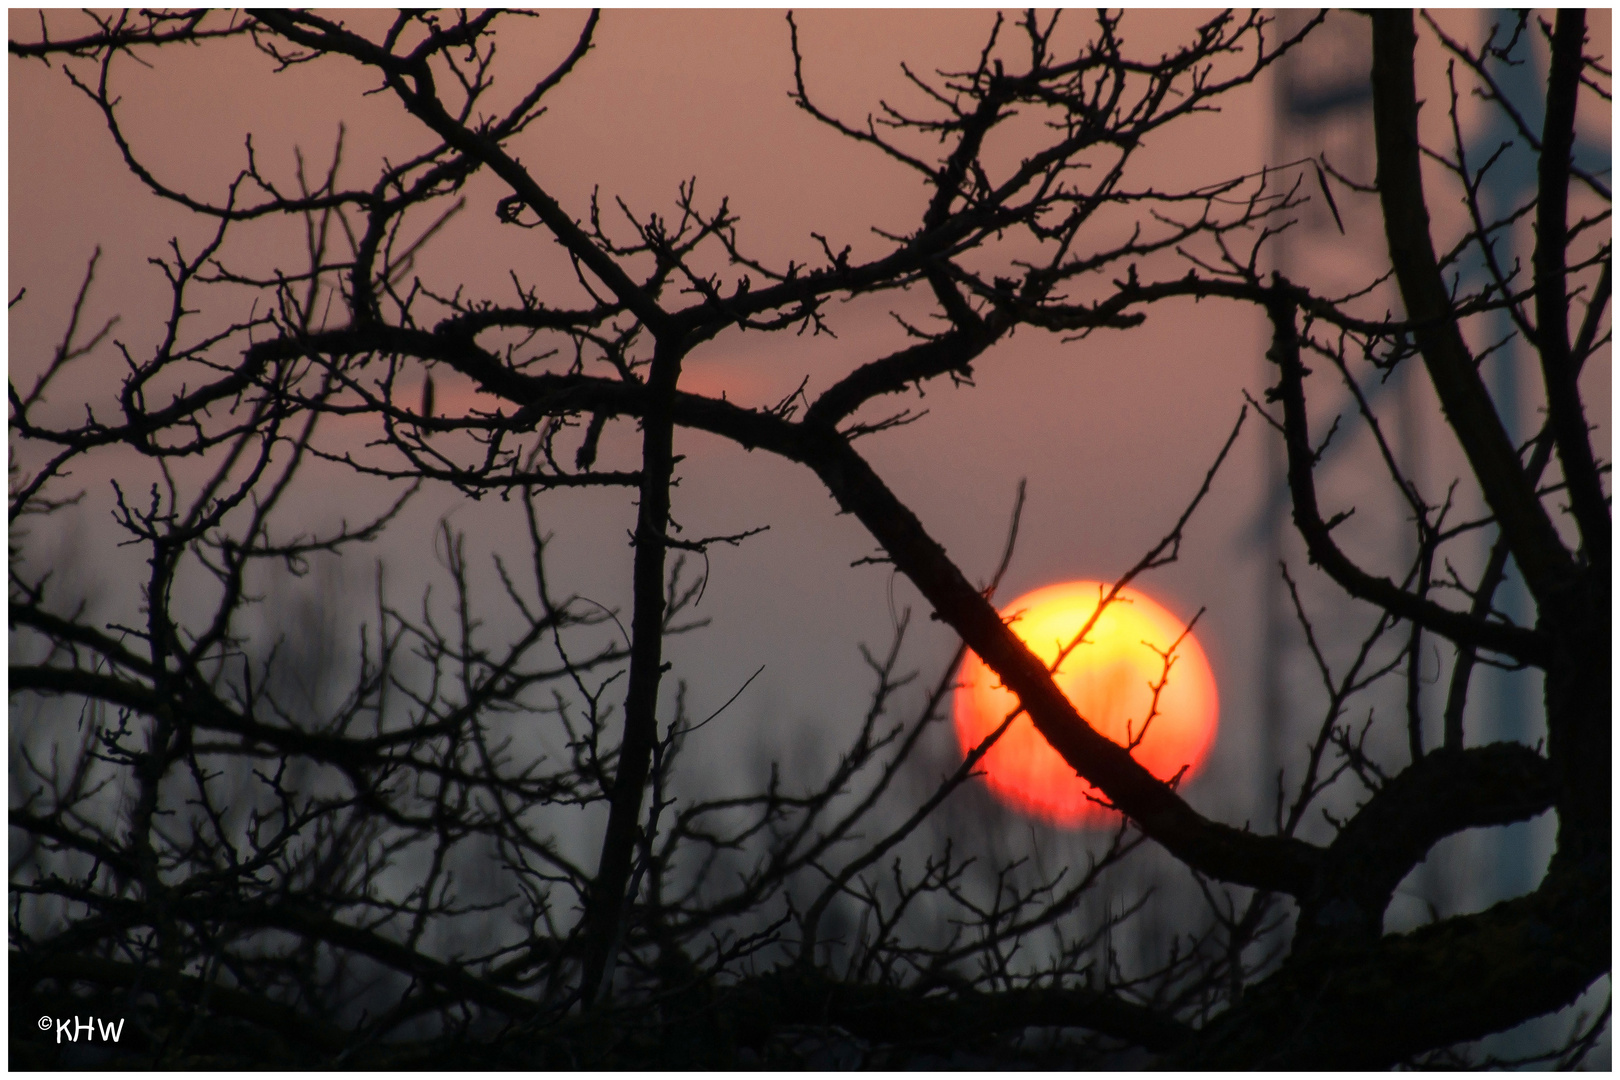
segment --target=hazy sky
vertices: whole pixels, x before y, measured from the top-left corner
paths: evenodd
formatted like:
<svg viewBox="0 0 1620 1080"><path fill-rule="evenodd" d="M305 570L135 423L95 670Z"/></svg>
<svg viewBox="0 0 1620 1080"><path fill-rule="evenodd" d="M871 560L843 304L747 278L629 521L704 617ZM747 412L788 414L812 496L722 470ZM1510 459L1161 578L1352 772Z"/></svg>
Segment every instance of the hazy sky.
<svg viewBox="0 0 1620 1080"><path fill-rule="evenodd" d="M1070 343L1024 330L979 362L973 388L930 387L922 422L860 446L972 579L992 572L1018 479L1029 479L1029 503L1004 598L1063 579L1115 577L1166 531L1198 484L1250 390L1263 386L1263 331L1257 314L1241 306L1165 305L1141 329ZM573 214L584 214L592 187L641 211L670 208L680 182L696 176L700 196L729 196L745 242L770 258L813 257L812 231L872 251L871 227L903 228L918 215L923 189L888 161L821 128L791 105L788 28L780 12L615 11L605 13L593 52L558 92L547 116L517 144L521 158ZM912 590L880 567L849 568L874 545L805 469L685 431L674 514L690 536L772 527L739 549L716 548L702 610L714 625L675 647L676 675L692 680L694 712L705 715L762 663L767 670L727 717L735 738L763 723L781 747L855 718L868 686L855 645L886 643L894 606L919 605ZM174 235L194 246L198 224L151 197L125 170L97 112L54 67L10 61L9 291L30 290L9 324L13 373L27 372L45 356L93 248L104 248L93 311L123 316L118 335L132 344L153 341L164 283L147 261ZM384 153L397 159L424 139L390 95L367 96L352 67L329 61L279 74L241 42L151 55L152 70L122 59L115 69L134 143L168 183L217 197L242 163L247 132L265 168L289 177L295 145L317 164L326 161L340 120L347 122L346 175L359 183ZM1202 638L1220 686L1226 764L1207 783L1231 782L1252 735L1259 560L1251 540L1262 472L1263 426L1251 423L1188 538L1182 562L1140 584L1182 618L1205 606ZM898 70L970 67L993 18L983 11L808 11L800 19L809 88L829 110L858 121L882 99L918 105ZM750 403L775 402L810 374L810 391L900 342L883 299L833 309L837 341L749 335L722 337L688 363L690 388ZM1233 94L1223 112L1176 126L1144 151L1135 183L1190 185L1258 169L1270 148L1269 86ZM567 287L567 269L538 235L496 227L493 183L470 184L468 205L425 262L424 276L509 298L508 267L527 281ZM547 496L558 584L611 603L626 603L632 498L615 492ZM522 543L516 507L438 492L381 546L405 582L429 576L432 519L448 509L485 552ZM582 17L551 10L501 34L500 83L509 93L569 48ZM1154 57L1194 22L1185 12L1132 13L1126 39ZM931 677L950 649L939 628L923 620L913 657ZM274 262L285 242L246 236L235 247L242 261ZM112 456L79 469L80 482L100 493L124 465ZM340 486L307 508L311 521L333 522L352 499ZM1192 799L1212 811L1248 801L1195 785ZM87 395L108 393L117 368L86 366ZM12 34L33 36L32 16L11 12ZM105 502L90 501L84 528L105 524Z"/></svg>

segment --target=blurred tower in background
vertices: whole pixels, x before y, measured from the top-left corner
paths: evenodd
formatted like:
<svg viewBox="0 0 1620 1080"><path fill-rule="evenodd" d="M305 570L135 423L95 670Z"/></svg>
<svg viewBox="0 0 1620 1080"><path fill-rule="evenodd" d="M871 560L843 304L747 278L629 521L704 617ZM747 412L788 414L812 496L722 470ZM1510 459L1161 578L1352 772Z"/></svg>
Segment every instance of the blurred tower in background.
<svg viewBox="0 0 1620 1080"><path fill-rule="evenodd" d="M1299 162L1324 157L1338 170L1357 179L1371 179L1374 170L1370 70L1370 26L1364 17L1337 12L1280 61L1274 81L1271 164L1282 171L1272 182L1285 189L1302 175ZM1258 753L1256 819L1271 823L1279 812L1279 771L1284 771L1309 733L1299 715L1306 704L1299 679L1314 680L1301 645L1293 606L1278 569L1282 561L1296 568L1304 565L1303 548L1292 528L1283 448L1278 438L1266 439L1266 497L1255 525L1254 543L1264 554L1260 587L1263 638L1259 655L1263 726ZM1312 283L1317 289L1347 291L1377 276L1385 262L1381 229L1358 227L1373 224L1346 217L1347 235L1341 236L1334 216L1319 196L1296 212L1297 223L1272 241L1273 267L1284 276ZM1279 38L1296 33L1314 13L1284 9L1276 13ZM1354 440L1341 438L1329 445L1330 454L1340 455ZM1384 383L1374 382L1365 389L1375 395L1388 390ZM1263 386L1276 380L1267 361ZM1354 204L1341 199L1341 212L1351 214ZM1402 430L1402 446L1410 441Z"/></svg>
<svg viewBox="0 0 1620 1080"><path fill-rule="evenodd" d="M1508 216L1536 201L1538 159L1509 115L1500 108L1488 108L1466 148L1471 167L1498 155L1481 184L1481 208L1487 221ZM1489 318L1486 344L1505 343L1483 362L1487 383L1510 438L1521 445L1540 428L1537 363L1506 311L1496 311ZM1534 21L1515 37L1519 13L1510 9L1484 13L1481 29L1505 55L1487 57L1487 68L1504 98L1532 129L1538 129L1545 111L1546 60L1533 49ZM1545 736L1545 717L1538 674L1490 669L1479 673L1476 729L1481 741L1514 741L1533 745ZM1504 830L1490 863L1493 895L1510 896L1529 892L1548 853L1535 850L1529 829ZM1525 286L1534 245L1534 214L1526 213L1516 228L1502 234L1496 245L1497 264L1510 274L1515 264L1521 269L1515 287ZM1516 566L1510 559L1507 574L1496 595L1496 607L1514 621L1525 625L1534 619L1533 605ZM1594 145L1576 134L1575 162L1596 173L1610 168L1610 147ZM1489 271L1476 248L1467 263L1465 286L1478 287Z"/></svg>
<svg viewBox="0 0 1620 1080"><path fill-rule="evenodd" d="M1308 158L1323 159L1355 181L1371 184L1376 170L1372 128L1370 24L1363 16L1337 12L1279 63L1274 85L1271 161L1285 186L1303 174L1314 188ZM1291 601L1277 570L1279 560L1303 568L1304 550L1292 528L1282 447L1274 438L1267 443L1267 494L1253 539L1266 558L1261 589L1264 636L1259 658L1264 730L1260 749L1256 817L1269 822L1276 811L1278 771L1297 759L1315 724L1308 707L1317 678L1300 643ZM1348 291L1376 278L1389 265L1375 199L1340 189L1344 235L1320 196L1299 211L1297 224L1279 237L1272 250L1275 269L1320 291ZM1496 233L1496 262L1520 289L1527 283L1533 239L1538 158L1507 113L1490 102L1477 111L1465 148L1471 170L1498 154L1481 184L1481 209L1487 222L1519 213L1518 227ZM1471 837L1457 854L1479 868L1453 895L1439 895L1441 881L1456 877L1431 872L1417 883L1425 898L1443 910L1472 909L1531 890L1550 853L1546 839L1526 824ZM1471 346L1488 354L1481 366L1509 437L1522 444L1540 427L1537 363L1504 310L1470 327ZM1425 432L1433 426L1436 440L1448 437L1417 363L1407 363L1386 383L1374 372L1360 384L1365 398L1382 412L1401 468L1432 499L1449 476L1425 477ZM1515 741L1533 745L1546 734L1539 673L1482 666L1475 671L1467 712L1467 742ZM1463 39L1481 42L1495 27L1493 45L1506 53L1486 61L1502 95L1533 130L1542 122L1546 60L1533 48L1534 22L1515 38L1517 11L1484 12ZM1368 440L1354 420L1354 404L1344 392L1340 430L1324 456L1323 467L1344 476L1369 454ZM1358 628L1349 598L1330 588L1305 590L1320 636L1331 639L1341 627ZM1438 715L1453 654L1448 645L1432 640L1423 661L1422 681L1436 696L1424 706L1430 722ZM1523 625L1533 621L1535 610L1512 562L1494 598L1497 609ZM1393 507L1391 553L1406 561L1417 554L1408 509ZM1482 286L1488 269L1476 246L1463 257L1461 287L1469 292ZM1575 160L1595 172L1609 168L1609 148L1577 139ZM1311 13L1289 10L1276 13L1281 35L1297 32ZM1481 564L1495 539L1495 530L1481 530ZM1399 295L1385 285L1383 304L1399 312ZM1378 495L1374 511L1385 514L1392 507Z"/></svg>
<svg viewBox="0 0 1620 1080"><path fill-rule="evenodd" d="M1481 186L1481 208L1487 221L1511 213L1516 205L1536 200L1537 158L1502 109L1486 109L1484 121L1467 148L1470 162L1483 161L1505 146ZM1515 741L1533 745L1545 732L1538 681L1531 674L1488 669L1479 672L1476 692L1483 708L1476 710L1479 741ZM1505 343L1484 362L1486 381L1507 432L1516 445L1535 432L1534 419L1524 416L1524 395L1535 383L1520 376L1522 365L1535 363L1506 311L1496 311L1488 319L1490 343ZM1544 115L1543 74L1529 48L1530 31L1519 35L1509 53L1512 63L1497 61L1489 66L1507 100L1533 125ZM1524 893L1533 888L1531 838L1523 829L1506 831L1489 855L1490 890L1505 897ZM1516 564L1510 558L1504 579L1496 594L1495 607L1520 625L1533 619L1533 608ZM1531 229L1508 231L1497 244L1499 265L1528 267L1534 241ZM1504 44L1513 35L1518 13L1500 9L1486 14L1486 24L1495 23L1497 44ZM1476 249L1468 266L1475 286L1485 278L1486 265Z"/></svg>
<svg viewBox="0 0 1620 1080"><path fill-rule="evenodd" d="M1364 16L1335 12L1299 48L1282 58L1274 80L1271 161L1285 187L1302 175L1310 195L1316 183L1307 160L1323 157L1348 178L1371 185L1376 172L1372 122L1370 23ZM1258 669L1264 711L1255 796L1256 820L1270 822L1277 811L1277 773L1291 766L1294 785L1306 743L1318 724L1319 681L1301 636L1278 562L1303 570L1306 555L1291 522L1282 445L1268 438L1266 495L1251 540L1265 556L1260 593L1263 613ZM1387 918L1396 930L1454 913L1477 910L1534 889L1552 852L1552 822L1545 818L1509 827L1473 831L1442 842L1398 894ZM1278 237L1271 253L1275 269L1320 291L1349 291L1384 274L1389 263L1375 197L1336 189L1344 235L1319 195L1297 213L1298 223ZM1517 215L1516 226L1495 233L1495 261L1520 290L1528 285L1533 247L1538 158L1509 114L1492 102L1469 106L1463 129L1468 166L1474 171L1497 154L1481 183L1480 208L1487 222ZM1399 467L1432 502L1452 477L1450 437L1420 364L1411 360L1386 383L1374 371L1359 384L1363 395L1380 412ZM1520 445L1537 434L1544 416L1538 360L1505 310L1465 327L1496 407L1509 436ZM1465 713L1468 745L1506 740L1535 745L1547 734L1540 673L1480 665L1475 671ZM1547 63L1534 18L1516 38L1518 11L1473 12L1474 27L1456 28L1469 43L1490 40L1504 55L1487 57L1487 68L1506 102L1537 135L1542 124ZM1387 554L1409 565L1417 550L1408 510L1356 485L1356 469L1382 474L1346 390L1333 412L1312 410L1319 434L1335 411L1343 418L1321 466L1389 530ZM1330 661L1364 625L1349 598L1316 575L1293 573ZM1420 669L1428 748L1434 747L1454 653L1448 642L1429 636ZM1563 1022L1544 1018L1488 1040L1486 1050L1510 1056L1534 1052ZM1496 609L1523 626L1534 620L1534 606L1512 560L1494 599ZM1611 148L1576 135L1576 163L1601 176L1611 168ZM1476 244L1459 262L1460 291L1477 291L1490 273ZM1280 35L1297 32L1311 13L1291 10L1276 12ZM1463 576L1477 575L1497 537L1496 529L1479 530L1479 562ZM1375 298L1382 309L1402 311L1398 291L1386 284ZM1374 695L1379 713L1396 704L1391 687ZM1429 191L1430 208L1456 194ZM1262 386L1276 381L1268 362ZM1445 100L1430 100L1428 109L1445 109ZM1334 400L1318 385L1323 405Z"/></svg>

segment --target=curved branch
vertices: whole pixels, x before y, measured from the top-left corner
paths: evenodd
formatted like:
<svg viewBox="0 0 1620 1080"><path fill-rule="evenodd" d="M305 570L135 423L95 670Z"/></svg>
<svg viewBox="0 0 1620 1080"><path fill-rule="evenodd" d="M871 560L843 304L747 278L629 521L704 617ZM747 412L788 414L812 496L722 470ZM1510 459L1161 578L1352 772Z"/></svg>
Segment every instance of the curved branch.
<svg viewBox="0 0 1620 1080"><path fill-rule="evenodd" d="M837 432L802 428L794 448L797 458L815 470L843 509L856 516L945 621L1017 695L1039 731L1078 773L1097 787L1147 834L1195 871L1233 883L1298 895L1310 887L1322 851L1296 839L1252 834L1199 816L1170 786L1151 774L1123 747L1102 736L1083 719L1053 681L1049 671L1004 622L987 598L972 586L909 509L887 487L866 462Z"/></svg>
<svg viewBox="0 0 1620 1080"><path fill-rule="evenodd" d="M1536 341L1547 394L1548 418L1570 494L1570 505L1582 535L1586 556L1600 566L1610 562L1610 515L1590 440L1569 340L1566 256L1568 195L1577 97L1583 64L1582 51L1585 39L1584 11L1566 8L1558 10L1549 79L1542 149L1538 165L1539 183L1534 260L1537 321Z"/></svg>
<svg viewBox="0 0 1620 1080"><path fill-rule="evenodd" d="M806 423L833 426L851 414L873 397L896 392L948 372L953 372L965 377L971 373L971 362L996 340L995 332L980 325L952 331L936 339L922 343L860 366L817 397L805 414Z"/></svg>
<svg viewBox="0 0 1620 1080"><path fill-rule="evenodd" d="M1527 663L1546 664L1548 645L1538 632L1493 622L1452 610L1408 592L1387 578L1375 577L1351 561L1332 539L1331 531L1336 522L1323 521L1318 505L1313 471L1317 456L1310 441L1303 381L1305 372L1291 304L1275 299L1266 307L1273 326L1273 344L1268 357L1281 369L1277 393L1283 406L1289 486L1295 524L1306 544L1309 557L1351 595L1370 602L1459 643L1487 648Z"/></svg>
<svg viewBox="0 0 1620 1080"><path fill-rule="evenodd" d="M1369 940L1324 936L1315 950L1299 953L1275 975L1245 992L1241 1003L1210 1022L1191 1051L1164 1064L1186 1068L1389 1069L1425 1050L1479 1038L1569 1005L1610 967L1611 889L1607 861L1600 868L1557 860L1537 892L1472 915L1447 919L1409 933Z"/></svg>
<svg viewBox="0 0 1620 1080"><path fill-rule="evenodd" d="M1421 174L1413 52L1416 42L1411 10L1373 12L1373 102L1378 188L1389 252L1409 317L1420 324L1413 334L1446 417L1510 545L1532 594L1542 601L1571 578L1575 568L1533 486L1526 481L1519 457L1503 426L1454 319L1450 297L1442 279L1433 248Z"/></svg>
<svg viewBox="0 0 1620 1080"><path fill-rule="evenodd" d="M1532 749L1519 743L1496 743L1467 749L1443 748L1420 758L1378 790L1345 826L1328 850L1319 893L1303 903L1295 949L1308 949L1313 936L1359 934L1374 938L1381 933L1383 915L1397 886L1439 840L1467 829L1506 825L1530 819L1552 807L1558 785L1550 762Z"/></svg>

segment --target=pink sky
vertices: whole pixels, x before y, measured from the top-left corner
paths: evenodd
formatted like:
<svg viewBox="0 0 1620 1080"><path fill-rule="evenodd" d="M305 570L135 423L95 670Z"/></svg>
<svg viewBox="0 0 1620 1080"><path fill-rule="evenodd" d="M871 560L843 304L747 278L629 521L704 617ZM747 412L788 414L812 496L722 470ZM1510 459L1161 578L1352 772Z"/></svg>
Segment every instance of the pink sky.
<svg viewBox="0 0 1620 1080"><path fill-rule="evenodd" d="M1167 304L1142 329L1069 343L1023 331L978 364L974 389L930 388L924 422L862 444L878 469L973 579L992 572L1018 478L1028 477L1030 502L1005 596L1064 579L1117 576L1168 528L1206 470L1241 407L1243 387L1261 386L1263 341L1257 314L1239 306ZM612 11L605 14L595 48L518 150L524 161L572 213L583 214L593 185L641 210L669 208L680 182L696 175L700 195L729 195L747 241L769 258L810 257L813 230L862 251L872 226L901 227L919 211L921 186L875 154L827 132L791 105L788 29L779 11ZM741 710L773 724L854 712L868 687L854 645L887 640L892 586L884 569L848 567L873 544L802 469L686 432L674 514L691 535L726 533L769 523L773 530L737 550L716 550L705 610L716 626L677 648L678 673L693 679L696 712L705 713L761 663L768 669ZM9 291L30 290L9 324L14 378L45 357L93 248L105 249L94 311L123 314L120 335L133 344L152 340L163 281L145 263L174 234L194 244L197 224L150 197L125 170L94 108L53 68L10 62ZM348 121L350 179L366 178L377 156L422 143L414 121L335 61L272 76L269 63L240 42L156 55L152 71L121 60L117 72L135 142L168 182L217 196L241 164L248 131L268 168L289 176L294 145L324 162L340 119ZM1254 704L1250 685L1258 566L1243 543L1257 503L1263 428L1252 423L1191 533L1183 561L1141 585L1182 618L1205 606L1202 638L1222 690L1223 727L1239 732ZM920 71L971 65L993 16L982 11L822 11L800 17L809 85L827 109L857 121L882 98L913 103L898 69L902 59ZM686 386L755 404L778 400L810 374L811 390L900 340L881 299L833 311L837 342L751 335L722 337L689 361ZM1137 182L1187 186L1259 168L1270 144L1268 85L1233 95L1223 113L1180 126L1144 153ZM528 281L568 288L568 269L538 235L495 226L495 186L480 180L429 264L434 277L508 297L508 266ZM564 494L553 500L559 578L611 603L626 601L628 495ZM571 46L581 16L549 10L500 39L508 93ZM1128 40L1155 57L1195 21L1186 12L1146 11L1127 20ZM455 520L496 548L518 521L513 506L461 505ZM429 511L386 543L388 557L427 570ZM945 658L945 636L926 626L916 658L930 670ZM244 235L237 256L269 264L288 249L267 236L253 249ZM330 521L354 497L340 485L309 516ZM89 396L110 393L117 368L85 368ZM79 471L87 486L122 468L112 459ZM34 36L33 15L12 11L12 34ZM1219 812L1224 796L1194 788L1193 797ZM444 493L430 499L433 512L459 505ZM902 583L894 602L921 606Z"/></svg>

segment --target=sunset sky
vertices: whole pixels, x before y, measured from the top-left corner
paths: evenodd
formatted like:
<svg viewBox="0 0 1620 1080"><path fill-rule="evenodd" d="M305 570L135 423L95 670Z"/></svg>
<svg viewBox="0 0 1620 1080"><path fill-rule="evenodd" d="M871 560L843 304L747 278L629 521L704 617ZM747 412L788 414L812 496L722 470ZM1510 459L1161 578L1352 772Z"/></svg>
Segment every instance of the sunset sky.
<svg viewBox="0 0 1620 1080"><path fill-rule="evenodd" d="M1028 478L1028 506L1003 598L1063 580L1115 578L1171 527L1217 453L1249 391L1266 386L1262 318L1250 308L1206 302L1161 305L1142 328L1071 342L1024 330L977 363L974 387L930 386L923 421L858 445L972 579L993 573L1019 478ZM642 211L672 207L679 183L696 176L700 197L730 197L745 243L769 259L816 258L812 231L857 249L878 243L870 229L907 229L925 198L921 185L876 153L838 137L792 106L788 27L780 11L607 11L593 52L560 89L548 115L517 144L522 159L574 215L585 215L593 187ZM711 730L733 747L756 739L789 756L856 721L870 686L856 644L884 647L897 609L917 608L910 657L931 681L953 645L909 586L880 566L849 567L874 545L805 469L698 434L679 431L674 516L690 536L771 527L739 548L717 548L701 609L713 625L673 646L674 676L690 681L693 712L705 716L762 664L766 671ZM13 378L36 369L50 351L92 250L104 250L91 312L123 317L116 334L134 349L154 341L167 291L148 260L174 235L194 248L202 233L183 211L154 199L126 170L96 110L53 65L10 62L9 294L29 290L9 322ZM114 70L135 144L166 182L217 198L244 160L247 133L265 169L289 179L296 145L317 172L327 162L340 119L347 124L346 175L365 183L380 156L401 157L424 138L390 95L368 97L354 70L331 60L278 74L244 41L155 54L151 70L122 58ZM1199 634L1221 692L1221 735L1208 769L1186 790L1204 812L1240 818L1251 806L1260 553L1253 542L1267 431L1250 422L1188 535L1181 562L1137 583L1183 620L1206 607ZM993 18L983 11L807 11L800 19L807 85L826 110L858 122L882 100L920 108L898 65L924 72L972 66ZM832 309L837 340L729 334L693 356L682 386L754 405L777 402L809 375L809 393L903 340L884 297ZM544 289L572 289L568 267L539 235L497 226L494 183L483 177L468 186L468 206L436 243L422 270L438 284L509 298L508 267ZM1187 187L1259 169L1271 152L1270 85L1266 80L1227 99L1224 111L1176 125L1138 159L1135 184ZM632 497L613 491L547 495L555 582L610 605L627 606ZM447 511L482 553L523 548L520 510L491 498L475 505L444 489L432 492L379 547L401 596L433 576L431 523ZM99 531L108 528L106 480L131 466L110 453L79 468L76 477L93 494L78 516L83 573L132 604ZM553 10L500 36L508 92L571 47L582 16ZM1196 21L1184 12L1146 11L1126 20L1127 41L1154 58ZM382 498L351 476L305 507L310 524L328 524ZM232 250L241 262L268 265L294 250L281 238L244 229ZM111 350L81 371L83 400L106 400L119 372ZM345 576L363 594L371 572L352 557ZM11 11L12 34L33 36L34 16ZM53 405L78 408L64 386ZM1085 31L1085 15L1071 14L1071 34Z"/></svg>

